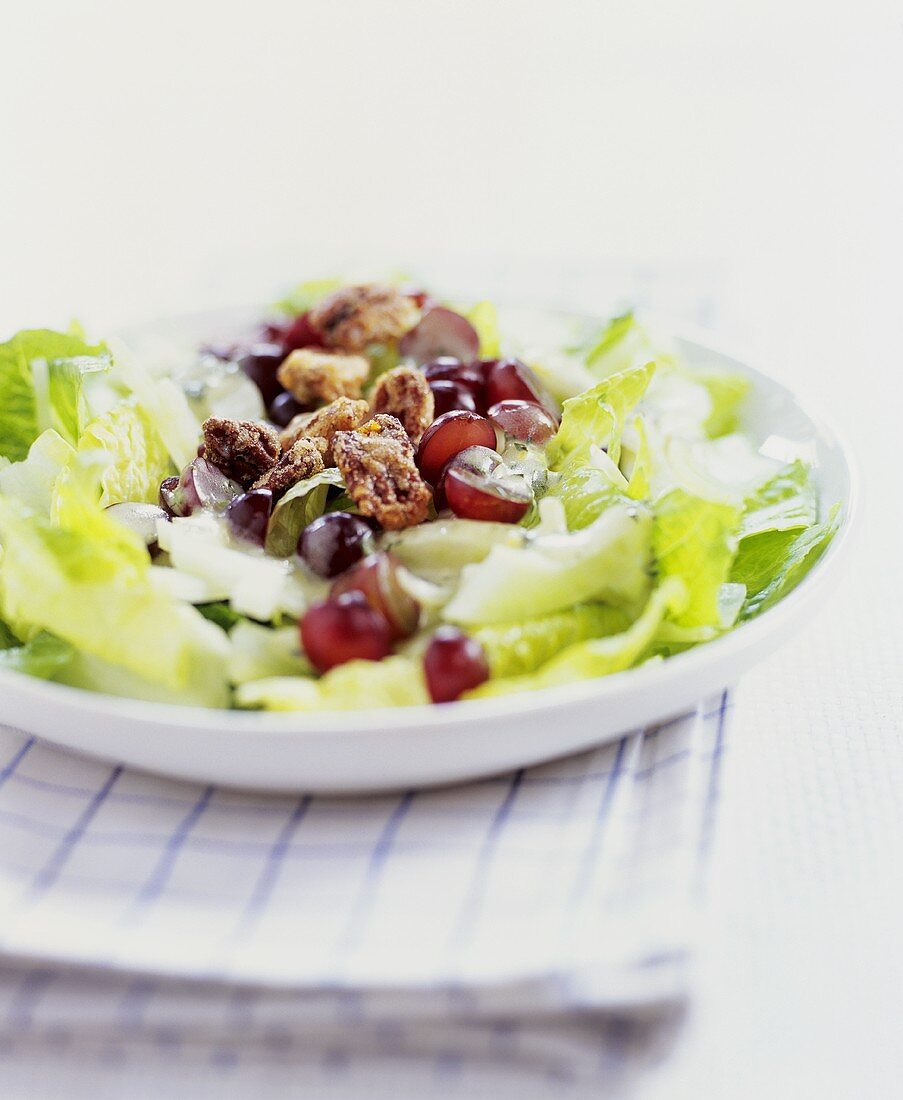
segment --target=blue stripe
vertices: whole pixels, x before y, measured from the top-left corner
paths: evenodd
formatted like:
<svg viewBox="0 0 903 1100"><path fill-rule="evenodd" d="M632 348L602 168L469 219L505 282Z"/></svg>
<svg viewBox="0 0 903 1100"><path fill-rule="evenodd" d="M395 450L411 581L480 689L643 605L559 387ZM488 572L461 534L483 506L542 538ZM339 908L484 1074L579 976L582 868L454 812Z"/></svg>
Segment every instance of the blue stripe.
<svg viewBox="0 0 903 1100"><path fill-rule="evenodd" d="M313 800L311 795L304 795L296 805L271 848L265 865L245 909L241 929L246 929L266 909L278 879L285 857L301 823L307 814Z"/></svg>
<svg viewBox="0 0 903 1100"><path fill-rule="evenodd" d="M725 744L726 714L728 707L728 692L726 689L722 695L720 708L711 715L718 718L715 743L711 756L711 766L703 813L698 849L696 891L701 894L704 886L704 875L714 832L714 823L719 784L721 765Z"/></svg>
<svg viewBox="0 0 903 1100"><path fill-rule="evenodd" d="M613 801L619 778L623 773L623 764L628 738L624 737L619 742L613 767L604 788L595 820L571 893L571 905L573 906L583 899L588 889L594 867L601 849L604 830Z"/></svg>
<svg viewBox="0 0 903 1100"><path fill-rule="evenodd" d="M512 775L508 789L491 822L479 853L467 897L464 902L453 934L451 947L453 952L461 948L470 934L478 916L484 893L488 870L495 852L499 838L509 818L515 801L525 776L525 772L523 768Z"/></svg>
<svg viewBox="0 0 903 1100"><path fill-rule="evenodd" d="M161 895L171 875L180 852L191 831L207 807L216 789L212 785L205 788L201 795L189 812L178 825L168 840L159 861L143 887L136 896L132 908L133 916L136 910L146 909Z"/></svg>
<svg viewBox="0 0 903 1100"><path fill-rule="evenodd" d="M366 871L363 885L355 901L343 931L336 941L336 949L346 954L357 944L375 898L380 875L395 841L397 833L414 800L415 792L408 790L400 799L389 816L372 851Z"/></svg>
<svg viewBox="0 0 903 1100"><path fill-rule="evenodd" d="M11 777L22 760L36 742L36 738L32 737L26 740L0 772L0 789L5 783Z"/></svg>
<svg viewBox="0 0 903 1100"><path fill-rule="evenodd" d="M33 881L30 893L32 899L47 891L57 880L75 848L103 804L110 791L123 771L122 765L116 765L112 770L102 787L96 791L93 797L79 816L75 823L65 834L60 844L44 867L38 873Z"/></svg>

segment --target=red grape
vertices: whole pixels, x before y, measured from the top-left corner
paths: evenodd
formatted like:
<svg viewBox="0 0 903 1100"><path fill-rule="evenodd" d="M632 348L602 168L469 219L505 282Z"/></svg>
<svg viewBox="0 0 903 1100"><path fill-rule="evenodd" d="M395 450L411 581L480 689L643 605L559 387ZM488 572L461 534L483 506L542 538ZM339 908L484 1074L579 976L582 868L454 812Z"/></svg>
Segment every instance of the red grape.
<svg viewBox="0 0 903 1100"><path fill-rule="evenodd" d="M472 446L480 446L495 449L497 440L494 427L487 419L472 411L458 410L448 412L435 419L422 437L417 453L416 461L422 475L427 482L435 484L447 462L462 450Z"/></svg>
<svg viewBox="0 0 903 1100"><path fill-rule="evenodd" d="M306 409L287 391L283 391L273 400L269 407L268 414L273 423L280 427L287 427L294 417Z"/></svg>
<svg viewBox="0 0 903 1100"><path fill-rule="evenodd" d="M168 478L161 483L160 494L161 507L175 516L185 517L198 510L206 508L221 510L227 506L231 500L241 492L241 487L203 457L197 457L184 468L175 486L171 486L172 479Z"/></svg>
<svg viewBox="0 0 903 1100"><path fill-rule="evenodd" d="M310 323L308 313L302 313L295 318L285 331L282 340L284 356L296 349L312 346L319 346L321 337Z"/></svg>
<svg viewBox="0 0 903 1100"><path fill-rule="evenodd" d="M557 422L544 407L533 402L514 399L508 399L495 404L488 409L487 416L495 426L514 438L525 442L544 443L554 435L557 430Z"/></svg>
<svg viewBox="0 0 903 1100"><path fill-rule="evenodd" d="M266 489L256 489L236 496L226 508L226 518L233 535L261 546L265 544L269 520L273 504L273 493Z"/></svg>
<svg viewBox="0 0 903 1100"><path fill-rule="evenodd" d="M275 374L286 355L279 344L266 343L252 345L238 361L241 369L257 386L261 393L265 405L268 406L284 391Z"/></svg>
<svg viewBox="0 0 903 1100"><path fill-rule="evenodd" d="M481 401L485 385L485 378L484 373L479 362L465 364L452 357L441 357L423 367L423 372L429 382L440 381L451 381L465 386L472 390L474 398Z"/></svg>
<svg viewBox="0 0 903 1100"><path fill-rule="evenodd" d="M478 642L455 627L443 626L436 631L424 655L424 671L430 696L434 703L450 702L459 698L465 691L475 688L489 679L490 669L483 650Z"/></svg>
<svg viewBox="0 0 903 1100"><path fill-rule="evenodd" d="M306 527L298 540L298 552L313 571L322 577L331 578L343 572L375 548L375 542L372 529L364 519L346 512L334 512L321 516Z"/></svg>
<svg viewBox="0 0 903 1100"><path fill-rule="evenodd" d="M300 637L307 657L319 672L324 673L336 666L355 659L378 661L390 654L392 644L390 628L385 619L369 605L363 595L357 592L349 592L332 599L314 604L307 611L300 622Z"/></svg>
<svg viewBox="0 0 903 1100"><path fill-rule="evenodd" d="M443 476L443 490L448 506L458 518L508 523L518 523L529 509L533 498L530 487L521 475L511 473L495 452L483 447L473 447L461 452L448 464Z"/></svg>
<svg viewBox="0 0 903 1100"><path fill-rule="evenodd" d="M357 592L363 595L373 609L381 614L388 623L394 639L408 636L415 631L419 623L420 607L417 601L405 588L399 578L397 561L387 552L378 552L369 555L337 578L330 591L331 598L349 592Z"/></svg>
<svg viewBox="0 0 903 1100"><path fill-rule="evenodd" d="M501 359L487 368L487 402L490 407L506 400L519 400L532 402L540 405L552 414L556 412L556 403L534 372L518 359Z"/></svg>
<svg viewBox="0 0 903 1100"><path fill-rule="evenodd" d="M419 364L427 363L443 356L452 356L462 360L472 360L477 356L479 349L479 336L476 330L466 318L444 307L437 306L425 313L418 325L404 336L400 342L399 349L402 356L411 357Z"/></svg>
<svg viewBox="0 0 903 1100"><path fill-rule="evenodd" d="M477 412L477 406L473 393L470 388L458 382L442 379L428 382L434 399L434 416L437 417L451 411L462 410Z"/></svg>

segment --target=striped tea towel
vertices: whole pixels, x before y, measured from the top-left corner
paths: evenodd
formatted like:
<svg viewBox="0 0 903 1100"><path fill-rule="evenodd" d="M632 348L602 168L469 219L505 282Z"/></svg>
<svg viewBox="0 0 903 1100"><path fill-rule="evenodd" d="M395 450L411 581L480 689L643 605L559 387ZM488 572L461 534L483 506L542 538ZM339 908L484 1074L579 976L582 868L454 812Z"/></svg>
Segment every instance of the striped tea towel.
<svg viewBox="0 0 903 1100"><path fill-rule="evenodd" d="M623 1047L624 1025L681 1002L702 869L711 834L728 705L727 693L704 701L694 712L573 758L452 789L353 799L319 796L271 797L171 782L67 754L13 730L0 728L0 1050L12 1068L15 1055L72 1049L140 1059L144 1083L156 1081L147 1064L172 1065L173 1050L224 1066L293 1057L325 1072L397 1056L441 1074L450 1066L529 1066L552 1081L612 1072L602 1052L613 1027Z"/></svg>

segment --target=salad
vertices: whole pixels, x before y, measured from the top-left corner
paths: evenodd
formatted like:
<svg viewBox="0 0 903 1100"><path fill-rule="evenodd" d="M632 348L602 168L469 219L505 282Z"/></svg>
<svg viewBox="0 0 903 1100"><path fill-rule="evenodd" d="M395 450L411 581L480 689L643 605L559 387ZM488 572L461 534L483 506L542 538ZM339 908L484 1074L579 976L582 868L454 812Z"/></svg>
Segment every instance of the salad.
<svg viewBox="0 0 903 1100"><path fill-rule="evenodd" d="M823 511L807 455L790 445L762 447L740 427L749 382L741 375L692 368L628 312L601 325L570 318L550 341L524 326L502 332L491 303L461 306L403 286L322 282L303 284L240 338L137 355L117 338L95 344L81 331L23 330L0 346L0 667L95 691L169 703L289 711L386 707L482 698L587 680L664 659L711 640L767 610L798 583L826 548L838 524L836 509Z"/></svg>

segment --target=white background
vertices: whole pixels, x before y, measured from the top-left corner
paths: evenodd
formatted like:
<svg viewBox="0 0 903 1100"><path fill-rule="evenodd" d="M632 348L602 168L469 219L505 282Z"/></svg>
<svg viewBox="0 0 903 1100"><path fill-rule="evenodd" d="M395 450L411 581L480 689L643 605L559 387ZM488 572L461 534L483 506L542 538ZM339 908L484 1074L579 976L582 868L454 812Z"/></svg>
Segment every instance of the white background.
<svg viewBox="0 0 903 1100"><path fill-rule="evenodd" d="M483 0L259 3L0 2L0 333L79 317L97 332L160 313L269 298L299 277L357 269L405 268L450 289L590 308L613 295L646 294L679 314L701 295L718 307L703 314L724 338L750 346L761 363L816 395L853 441L865 475L869 512L850 581L805 636L744 680L729 759L699 985L692 1017L671 1058L648 1083L651 1096L887 1097L900 1091L903 958L900 950L903 763L900 475L903 272L903 19L890 2L686 0L682 3Z"/></svg>

